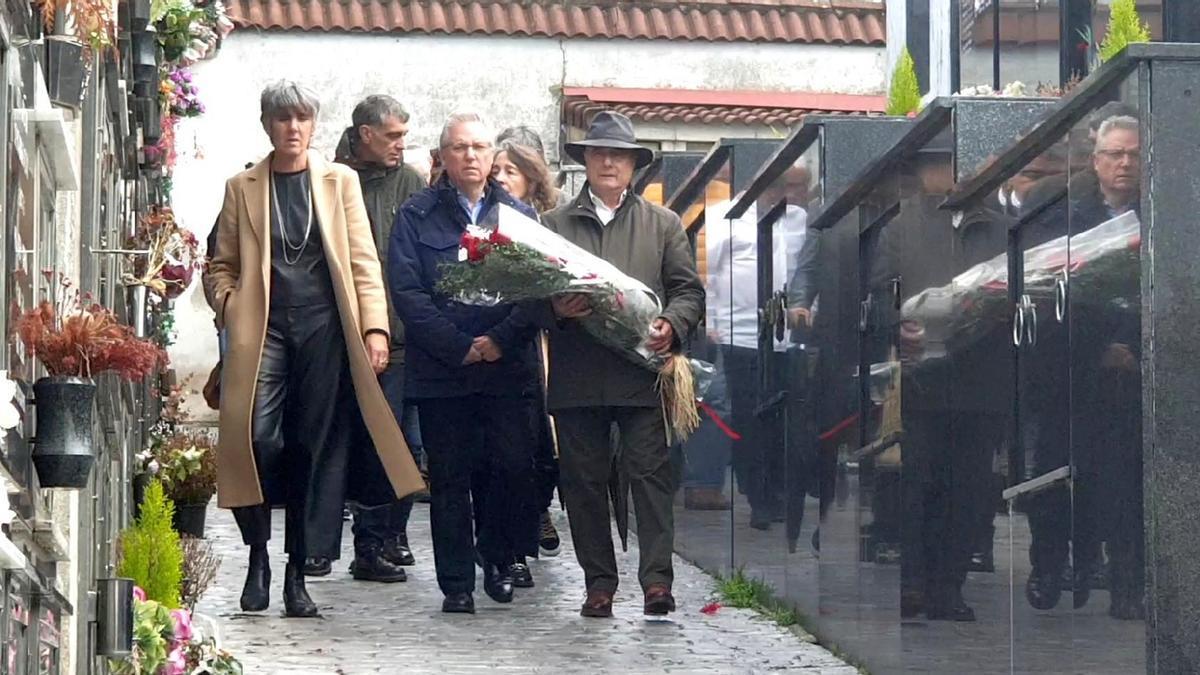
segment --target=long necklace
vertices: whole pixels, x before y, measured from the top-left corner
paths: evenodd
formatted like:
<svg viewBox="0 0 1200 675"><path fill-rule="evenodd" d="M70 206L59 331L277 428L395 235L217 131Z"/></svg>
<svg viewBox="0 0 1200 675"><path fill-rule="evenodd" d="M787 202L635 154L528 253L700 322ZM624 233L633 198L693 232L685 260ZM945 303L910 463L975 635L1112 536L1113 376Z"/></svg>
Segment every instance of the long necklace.
<svg viewBox="0 0 1200 675"><path fill-rule="evenodd" d="M313 220L313 209L311 195L307 194L308 180L303 181L302 188L307 206L307 221L302 242L298 245L292 244L288 237L279 205L274 172L271 177L271 191L272 207L284 247L283 254L284 262L289 266L294 266L301 258L309 242ZM294 259L289 255L289 250L297 253Z"/></svg>

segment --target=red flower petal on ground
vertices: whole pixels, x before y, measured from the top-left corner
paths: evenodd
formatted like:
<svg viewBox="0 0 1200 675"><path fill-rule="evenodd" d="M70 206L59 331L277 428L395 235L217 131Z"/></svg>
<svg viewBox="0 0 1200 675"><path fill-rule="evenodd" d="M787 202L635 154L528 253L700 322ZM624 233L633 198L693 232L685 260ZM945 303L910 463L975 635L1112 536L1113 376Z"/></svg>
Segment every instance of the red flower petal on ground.
<svg viewBox="0 0 1200 675"><path fill-rule="evenodd" d="M715 615L722 606L716 602L712 602L707 604L702 608L701 608L700 612L707 615Z"/></svg>

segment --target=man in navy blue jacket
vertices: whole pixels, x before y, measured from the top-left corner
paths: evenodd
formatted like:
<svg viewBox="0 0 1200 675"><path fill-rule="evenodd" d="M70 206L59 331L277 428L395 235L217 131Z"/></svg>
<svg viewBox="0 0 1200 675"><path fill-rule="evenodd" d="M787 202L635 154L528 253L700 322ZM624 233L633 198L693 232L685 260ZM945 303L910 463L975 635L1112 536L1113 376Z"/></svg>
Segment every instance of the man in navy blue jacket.
<svg viewBox="0 0 1200 675"><path fill-rule="evenodd" d="M503 203L535 218L534 212L490 180L494 135L477 114L453 114L444 125L439 144L443 173L434 185L412 196L398 212L391 234L387 275L394 307L406 328L407 356L405 367L406 397L416 401L429 468L433 538L438 584L444 594L443 612L474 613L475 550L483 563L485 592L497 602L511 602L513 590L509 568L523 523L512 517L527 505L512 503L533 494L532 422L534 397L540 395L533 339L537 329L509 304L490 307L468 306L434 291L443 265L458 263L459 242L468 225L481 223ZM472 500L476 503L475 539L472 530Z"/></svg>

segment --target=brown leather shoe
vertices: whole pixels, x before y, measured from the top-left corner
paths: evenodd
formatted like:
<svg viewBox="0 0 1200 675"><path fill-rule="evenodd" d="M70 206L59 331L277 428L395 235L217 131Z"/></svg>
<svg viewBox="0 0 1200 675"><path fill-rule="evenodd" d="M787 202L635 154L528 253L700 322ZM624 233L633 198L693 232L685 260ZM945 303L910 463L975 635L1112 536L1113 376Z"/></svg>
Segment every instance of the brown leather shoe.
<svg viewBox="0 0 1200 675"><path fill-rule="evenodd" d="M684 488L684 505L687 510L728 510L732 507L730 501L718 488Z"/></svg>
<svg viewBox="0 0 1200 675"><path fill-rule="evenodd" d="M644 614L652 616L662 616L676 610L676 605L670 589L664 584L651 584L646 590L644 597Z"/></svg>
<svg viewBox="0 0 1200 675"><path fill-rule="evenodd" d="M613 592L605 590L589 590L585 601L581 609L581 616L592 618L612 618Z"/></svg>

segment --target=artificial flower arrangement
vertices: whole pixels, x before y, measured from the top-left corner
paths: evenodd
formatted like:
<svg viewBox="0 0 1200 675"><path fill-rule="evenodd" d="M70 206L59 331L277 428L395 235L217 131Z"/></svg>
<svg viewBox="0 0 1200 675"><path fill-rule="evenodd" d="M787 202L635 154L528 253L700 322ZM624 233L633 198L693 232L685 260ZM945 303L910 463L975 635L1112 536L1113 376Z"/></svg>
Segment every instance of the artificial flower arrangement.
<svg viewBox="0 0 1200 675"><path fill-rule="evenodd" d="M155 437L149 448L137 455L140 472L161 481L167 495L174 503L183 505L206 504L216 492L216 455L215 444L211 436L205 431L179 431Z"/></svg>
<svg viewBox="0 0 1200 675"><path fill-rule="evenodd" d="M60 311L49 300L23 312L14 306L14 314L18 314L15 324L15 333L22 343L28 356L37 357L50 376L92 378L101 373L111 371L130 381L139 380L165 366L167 361L166 353L152 341L138 338L130 327L119 322L114 313L104 306L89 301L91 297L86 295L81 299L69 280L60 277Z"/></svg>
<svg viewBox="0 0 1200 675"><path fill-rule="evenodd" d="M148 599L142 588L134 587L134 647L130 657L109 662L114 675L243 675L242 665L232 654L218 647L214 638L201 636L193 626L191 611L182 608L170 609L156 601Z"/></svg>
<svg viewBox="0 0 1200 675"><path fill-rule="evenodd" d="M201 263L198 240L193 233L178 224L171 209L165 206L152 208L143 218L136 235L129 240L127 246L140 252L129 256L132 272L126 273L123 280L129 286L143 285L163 299L173 299L179 296L190 284Z"/></svg>

